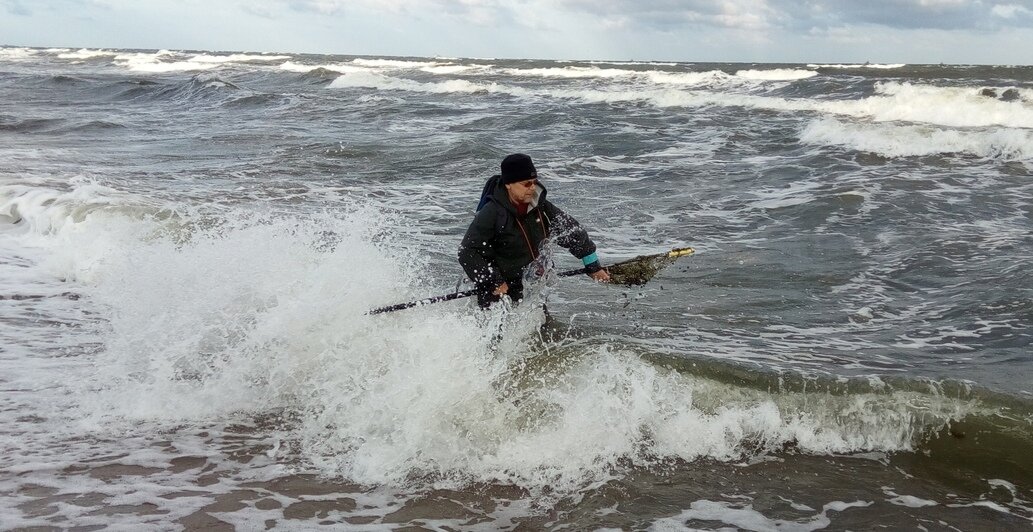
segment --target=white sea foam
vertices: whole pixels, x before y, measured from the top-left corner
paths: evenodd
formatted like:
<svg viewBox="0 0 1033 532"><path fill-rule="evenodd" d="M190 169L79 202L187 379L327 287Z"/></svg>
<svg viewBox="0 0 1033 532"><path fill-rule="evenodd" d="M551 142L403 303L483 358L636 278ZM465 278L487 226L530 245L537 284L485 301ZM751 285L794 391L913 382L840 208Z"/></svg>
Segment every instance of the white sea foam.
<svg viewBox="0 0 1033 532"><path fill-rule="evenodd" d="M896 82L884 82L876 85L877 95L854 102L830 102L817 108L857 116L867 116L880 121L909 121L961 127L1003 126L1025 128L1033 128L1033 107L1019 101L1008 102L982 96L977 89L965 87L946 87Z"/></svg>
<svg viewBox="0 0 1033 532"><path fill-rule="evenodd" d="M34 49L23 47L8 47L4 48L0 48L0 59L5 60L22 60L29 59L37 55L38 51Z"/></svg>
<svg viewBox="0 0 1033 532"><path fill-rule="evenodd" d="M87 49L83 48L73 52L59 53L57 57L63 59L84 60L99 57L117 56L120 52L99 49L95 50Z"/></svg>
<svg viewBox="0 0 1033 532"><path fill-rule="evenodd" d="M434 66L429 66L421 67L420 70L424 72L440 75L449 75L469 73L479 71L484 71L490 69L491 65L438 65Z"/></svg>
<svg viewBox="0 0 1033 532"><path fill-rule="evenodd" d="M677 66L679 63L669 62L643 61L588 61L585 63L592 64L627 66L635 66L639 65L656 66Z"/></svg>
<svg viewBox="0 0 1033 532"><path fill-rule="evenodd" d="M556 88L532 90L518 86L499 83L476 83L463 80L452 80L444 82L429 83L419 82L394 76L386 72L377 72L373 70L363 70L355 72L344 72L348 75L337 78L329 87L334 88L359 87L386 90L398 90L414 92L441 93L455 92L466 93L479 92L505 94L520 97L529 97L533 96L578 99L590 102L620 102L650 99L656 104L665 106L684 105L703 105L708 101L705 94L689 93L676 90L605 90ZM728 74L718 73L686 74L675 74L668 78L663 77L663 73L648 73L649 76L661 76L663 82L682 85L695 84L706 84L729 78Z"/></svg>
<svg viewBox="0 0 1033 532"><path fill-rule="evenodd" d="M112 209L126 203L125 195L115 190L81 178L75 178L70 181L71 189L64 191L33 185L12 183L0 186L0 216L9 223L18 222L20 231L26 231L32 235L55 235L81 221L90 213Z"/></svg>
<svg viewBox="0 0 1033 532"><path fill-rule="evenodd" d="M342 73L370 72L370 69L363 67L355 66L347 64L328 64L310 65L297 63L288 61L279 66L281 69L293 72L306 73L314 70L321 69Z"/></svg>
<svg viewBox="0 0 1033 532"><path fill-rule="evenodd" d="M764 209L778 209L807 203L818 197L812 192L820 187L820 183L809 181L797 181L784 188L770 189L762 189L758 190L753 193L758 199L752 203L753 207Z"/></svg>
<svg viewBox="0 0 1033 532"><path fill-rule="evenodd" d="M838 100L793 99L722 92L692 91L669 92L645 91L634 93L600 95L604 98L619 99L635 98L647 100L661 106L699 106L708 105L735 106L792 112L808 111L865 118L880 122L901 121L919 122L954 127L978 127L1001 126L1020 128L1033 128L1033 107L1019 101L1006 102L981 96L973 89L890 82L877 85L878 94L859 100Z"/></svg>
<svg viewBox="0 0 1033 532"><path fill-rule="evenodd" d="M282 55L244 54L216 55L202 54L192 56L189 60L190 62L223 64L221 63L246 63L261 62L282 61L290 58L292 56Z"/></svg>
<svg viewBox="0 0 1033 532"><path fill-rule="evenodd" d="M368 71L363 72L347 72L330 83L329 88L370 88L386 90L401 90L415 92L438 93L465 93L488 92L493 91L493 85L479 84L464 80L453 80L430 83L423 83ZM511 92L520 92L515 89Z"/></svg>
<svg viewBox="0 0 1033 532"><path fill-rule="evenodd" d="M336 88L351 86L433 93L481 91L514 95L579 99L584 101L613 103L643 101L662 107L677 107L732 106L790 112L809 112L865 118L878 122L915 122L954 127L979 127L1002 126L1014 128L1033 128L1033 107L1023 101L1004 101L980 96L976 89L891 82L877 84L877 94L858 100L843 100L793 99L749 94L727 90L736 84L751 83L756 81L729 75L719 71L698 73L649 72L641 74L660 86L650 89L618 84L606 90L583 88L544 88L536 90L499 83L487 85L466 82L420 83L383 73L339 79L331 86Z"/></svg>
<svg viewBox="0 0 1033 532"><path fill-rule="evenodd" d="M734 81L733 77L722 71L716 70L701 72L686 72L680 73L676 72L656 71L651 71L644 74L647 79L653 83L660 85L685 85L685 86L722 84Z"/></svg>
<svg viewBox="0 0 1033 532"><path fill-rule="evenodd" d="M1017 487L1013 483L1000 479L991 479L987 481L991 488L1002 488L1008 491L1012 497L1017 497L1019 493Z"/></svg>
<svg viewBox="0 0 1033 532"><path fill-rule="evenodd" d="M445 482L495 481L564 492L612 477L611 465L627 459L646 464L655 459L736 459L759 448L778 448L790 441L807 453L910 450L925 435L966 414L970 406L950 398L916 394L873 394L842 397L803 393L772 394L685 375L654 365L612 344L569 344L560 358L539 356L523 342L537 327L541 316L532 304L510 313L504 343L496 352L487 348L503 314L479 316L445 305L394 314L365 316L364 310L434 290L408 286L420 264L377 239L407 222L359 202L338 210L344 214L303 217L267 216L239 209L155 217L156 207L133 207L133 196L83 181L66 191L23 185L0 189L5 213L22 217L21 224L5 227L0 237L47 252L38 271L73 284L104 317L103 348L90 358L94 374L63 383L58 375L40 376L71 390L74 415L99 427L123 417L168 423L222 418L240 410L290 409L299 412L301 426L290 435L319 469L360 482L392 485L406 482L416 473L437 472Z"/></svg>
<svg viewBox="0 0 1033 532"><path fill-rule="evenodd" d="M906 495L898 495L888 500L890 503L898 506L902 506L910 508L919 508L939 505L936 501L933 501L919 498L914 496Z"/></svg>
<svg viewBox="0 0 1033 532"><path fill-rule="evenodd" d="M684 86L703 85L712 85L724 83L739 83L747 78L737 78L718 70L702 72L675 72L659 70L636 70L577 66L533 68L512 68L496 69L491 65L444 65L440 66L422 67L423 71L442 74L459 73L492 74L499 73L517 78L526 77L565 79L589 79L612 80L614 84L614 90L621 90L619 83L643 80L660 85L680 85ZM627 63L638 65L661 65L650 63Z"/></svg>
<svg viewBox="0 0 1033 532"><path fill-rule="evenodd" d="M772 69L768 70L743 70L736 72L736 76L748 79L770 81L790 81L811 78L816 76L818 73L812 70L788 69Z"/></svg>
<svg viewBox="0 0 1033 532"><path fill-rule="evenodd" d="M216 64L185 61L166 62L128 61L122 65L134 71L141 72L155 73L184 72L206 70L216 67Z"/></svg>
<svg viewBox="0 0 1033 532"><path fill-rule="evenodd" d="M415 69L427 67L439 66L443 64L435 61L412 61L404 60L376 59L356 58L350 62L359 66L372 68L391 69Z"/></svg>
<svg viewBox="0 0 1033 532"><path fill-rule="evenodd" d="M841 69L858 69L862 68L875 69L898 69L906 66L906 64L877 64L866 63L862 64L807 64L808 68L818 68Z"/></svg>
<svg viewBox="0 0 1033 532"><path fill-rule="evenodd" d="M948 504L945 506L952 508L975 507L980 507L985 508L1004 514L1012 514L1012 511L1007 507L993 501L977 501L972 503L960 504Z"/></svg>
<svg viewBox="0 0 1033 532"><path fill-rule="evenodd" d="M620 69L605 69L594 67L564 67L562 68L516 68L504 69L503 72L509 75L516 76L525 76L549 78L613 78L633 76L640 73L636 71Z"/></svg>
<svg viewBox="0 0 1033 532"><path fill-rule="evenodd" d="M120 54L115 56L114 60L116 64L137 72L160 73L208 70L219 66L218 63L181 60L175 60L183 55L172 51L163 50L155 53L140 53Z"/></svg>
<svg viewBox="0 0 1033 532"><path fill-rule="evenodd" d="M715 521L732 526L737 529L761 532L787 531L800 532L808 532L825 529L832 523L828 515L830 511L841 512L850 508L871 506L872 502L864 501L846 502L836 501L825 504L821 512L809 518L800 520L791 520L770 518L748 505L718 501L700 500L692 503L690 508L675 517L659 519L648 529L655 532L670 532L687 530L686 524L695 521Z"/></svg>
<svg viewBox="0 0 1033 532"><path fill-rule="evenodd" d="M892 157L916 156L953 153L1008 160L1033 160L1033 130L1013 128L961 129L946 129L932 126L904 125L886 123L852 122L831 118L813 119L800 134L801 143L824 146L837 146Z"/></svg>
<svg viewBox="0 0 1033 532"><path fill-rule="evenodd" d="M981 96L976 89L889 82L877 85L878 94L859 100L839 100L793 99L745 94L727 91L687 90L668 90L662 89L631 91L545 91L550 94L580 98L590 101L647 101L662 107L684 106L697 107L710 105L733 106L791 112L811 112L867 118L879 122L902 121L918 122L955 127L978 127L1001 126L1020 128L1033 128L1033 107L1023 101L1007 102ZM700 78L689 77L690 82L701 82ZM720 82L722 76L712 75L714 80Z"/></svg>
<svg viewBox="0 0 1033 532"><path fill-rule="evenodd" d="M630 158L623 156L611 157L594 156L581 159L575 159L570 162L579 164L600 170L611 175L580 175L573 179L580 180L621 181L638 181L644 178L627 174L635 170L642 170L650 167L649 163L644 161L636 161ZM614 175L612 174L617 172L621 173Z"/></svg>

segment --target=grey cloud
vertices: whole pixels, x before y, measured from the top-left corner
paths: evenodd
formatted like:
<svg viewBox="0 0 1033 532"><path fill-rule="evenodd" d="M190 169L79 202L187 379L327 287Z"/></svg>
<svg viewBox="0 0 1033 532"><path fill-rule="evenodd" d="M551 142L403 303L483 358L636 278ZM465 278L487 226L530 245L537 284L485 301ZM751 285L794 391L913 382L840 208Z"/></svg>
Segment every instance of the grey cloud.
<svg viewBox="0 0 1033 532"><path fill-rule="evenodd" d="M271 10L263 6L259 5L243 4L243 3L236 6L243 12L258 17L266 19L273 19L276 17Z"/></svg>
<svg viewBox="0 0 1033 532"><path fill-rule="evenodd" d="M101 0L36 0L31 3L33 9L28 8L22 0L0 0L0 6L10 13L23 16L30 16L40 13L56 12L66 13L73 10L79 12L99 9L107 11L111 8Z"/></svg>
<svg viewBox="0 0 1033 532"><path fill-rule="evenodd" d="M32 12L19 0L3 0L2 4L5 10L12 15L25 16L31 16Z"/></svg>
<svg viewBox="0 0 1033 532"><path fill-rule="evenodd" d="M1033 0L687 0L524 0L516 4L499 0L288 0L280 0L294 10L334 14L355 8L387 11L414 16L418 13L435 12L476 22L530 24L519 14L530 10L540 17L551 12L560 11L611 22L618 21L631 29L661 31L669 31L692 26L749 29L781 28L797 31L819 31L831 28L860 25L875 25L898 29L990 30L1008 26L1033 27Z"/></svg>
<svg viewBox="0 0 1033 532"><path fill-rule="evenodd" d="M293 1L287 2L288 7L292 10L300 12L324 12L327 10L322 10L317 7L317 5L310 1L306 0L301 0L299 1Z"/></svg>
<svg viewBox="0 0 1033 532"><path fill-rule="evenodd" d="M558 0L558 5L568 10L606 17L619 17L627 19L638 26L661 29L690 25L734 26L729 19L730 11L758 20L767 20L772 13L766 9L757 9L756 6L763 6L763 0L734 0L726 2L718 2L704 0Z"/></svg>
<svg viewBox="0 0 1033 532"><path fill-rule="evenodd" d="M754 21L754 25L777 27L797 30L821 29L851 25L876 25L899 29L954 29L989 30L1005 26L1033 27L1033 0L768 0L728 0L721 2L698 0L557 0L557 4L569 10L600 16L622 16L641 26L658 29L682 25L736 26L735 20ZM729 8L737 15L729 17Z"/></svg>
<svg viewBox="0 0 1033 532"><path fill-rule="evenodd" d="M282 0L291 10L306 12L315 12L325 14L333 14L360 9L393 13L414 14L427 11L457 15L486 10L496 12L509 10L505 2L494 0L465 1L460 0L302 0Z"/></svg>
<svg viewBox="0 0 1033 532"><path fill-rule="evenodd" d="M721 1L705 0L555 0L556 5L566 10L601 17L619 18L627 21L627 25L636 30L672 31L689 27L727 29L760 30L792 25L790 11L772 4L772 0L725 0Z"/></svg>
<svg viewBox="0 0 1033 532"><path fill-rule="evenodd" d="M293 10L331 15L354 9L364 9L412 15L429 12L459 17L482 17L489 15L501 22L511 21L517 24L525 24L529 10L539 16L558 11L607 18L622 18L644 27L679 26L699 21L714 20L725 14L721 5L752 4L763 4L765 0L728 0L723 3L706 0L526 0L516 3L503 0L385 0L279 0Z"/></svg>
<svg viewBox="0 0 1033 532"><path fill-rule="evenodd" d="M612 20L621 19L633 27L643 29L671 29L697 23L721 25L718 19L722 14L720 5L710 0L524 0L520 2L501 0L272 0L297 12L307 12L325 15L339 15L360 10L369 10L413 17L423 16L429 13L440 14L481 25L526 26L542 26L548 16L560 12ZM725 3L762 3L766 0L729 0Z"/></svg>
<svg viewBox="0 0 1033 532"><path fill-rule="evenodd" d="M1008 19L993 14L995 3L976 0L867 0L860 2L849 0L817 0L801 3L790 0L774 0L778 5L777 9L787 14L790 27L819 29L838 26L870 24L899 29L919 29L970 30L991 29L1005 25L1024 25L1021 16ZM1001 4L1011 4L1021 6L1033 6L1031 0L1005 1Z"/></svg>

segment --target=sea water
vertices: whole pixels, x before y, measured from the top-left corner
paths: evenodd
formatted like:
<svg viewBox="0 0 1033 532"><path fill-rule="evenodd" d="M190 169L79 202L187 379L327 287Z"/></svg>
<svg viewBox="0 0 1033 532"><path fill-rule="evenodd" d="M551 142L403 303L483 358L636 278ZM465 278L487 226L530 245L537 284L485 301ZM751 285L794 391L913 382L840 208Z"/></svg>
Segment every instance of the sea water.
<svg viewBox="0 0 1033 532"><path fill-rule="evenodd" d="M974 529L1029 527L1033 514L1033 275L1033 68L1004 66L715 64L366 57L183 51L6 48L0 58L0 528L225 529L453 529L798 530L887 528ZM531 154L551 200L587 226L605 263L688 245L697 249L642 287L622 288L551 276L529 290L526 304L480 311L466 299L371 316L370 309L468 288L454 256L485 181L512 151ZM577 268L578 260L555 248L556 269Z"/></svg>

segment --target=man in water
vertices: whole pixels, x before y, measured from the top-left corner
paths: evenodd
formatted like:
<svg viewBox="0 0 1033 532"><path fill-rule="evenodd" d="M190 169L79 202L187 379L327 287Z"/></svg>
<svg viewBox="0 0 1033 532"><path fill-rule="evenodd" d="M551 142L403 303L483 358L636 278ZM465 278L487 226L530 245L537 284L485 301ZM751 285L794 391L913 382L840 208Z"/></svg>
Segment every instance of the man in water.
<svg viewBox="0 0 1033 532"><path fill-rule="evenodd" d="M535 167L530 157L523 154L513 154L504 158L501 164L501 174L491 177L486 184L478 210L461 243L458 254L460 264L478 289L478 304L484 309L505 296L517 303L523 296L523 271L530 264L539 259L542 243L549 238L568 250L584 264L587 274L596 281L607 282L610 276L601 266L595 253L596 247L585 230L573 217L569 216L546 199L546 188L539 182Z"/></svg>

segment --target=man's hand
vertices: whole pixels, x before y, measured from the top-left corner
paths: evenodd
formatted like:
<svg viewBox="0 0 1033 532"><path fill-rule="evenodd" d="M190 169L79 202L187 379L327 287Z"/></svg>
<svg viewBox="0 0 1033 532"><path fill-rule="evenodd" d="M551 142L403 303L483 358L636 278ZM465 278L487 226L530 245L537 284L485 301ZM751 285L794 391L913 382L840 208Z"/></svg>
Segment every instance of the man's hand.
<svg viewBox="0 0 1033 532"><path fill-rule="evenodd" d="M605 269L601 269L593 273L589 274L592 279L598 282L610 282L610 277L608 273Z"/></svg>
<svg viewBox="0 0 1033 532"><path fill-rule="evenodd" d="M508 293L508 283L504 282L493 291L493 295L500 296Z"/></svg>

